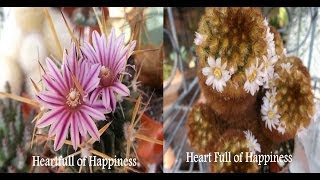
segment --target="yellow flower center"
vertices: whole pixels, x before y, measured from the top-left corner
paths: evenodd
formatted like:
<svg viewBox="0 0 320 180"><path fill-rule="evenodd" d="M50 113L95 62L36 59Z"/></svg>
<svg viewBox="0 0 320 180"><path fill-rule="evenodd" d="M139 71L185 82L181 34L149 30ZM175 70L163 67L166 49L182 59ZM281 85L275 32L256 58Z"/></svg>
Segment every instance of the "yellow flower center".
<svg viewBox="0 0 320 180"><path fill-rule="evenodd" d="M254 81L257 75L257 73L258 72L254 71L252 73L248 78L251 84L253 81Z"/></svg>
<svg viewBox="0 0 320 180"><path fill-rule="evenodd" d="M213 67L212 73L213 71L213 76L214 74L215 78L219 80L219 78L220 80L222 76L222 72L220 68L215 67L214 69Z"/></svg>
<svg viewBox="0 0 320 180"><path fill-rule="evenodd" d="M80 103L81 105L80 96L80 92L75 89L76 88L71 88L70 93L66 96L67 100L66 102L68 106L72 107L73 108L79 105Z"/></svg>
<svg viewBox="0 0 320 180"><path fill-rule="evenodd" d="M273 119L275 115L273 111L269 110L271 111L268 111L267 116L270 118L268 119Z"/></svg>

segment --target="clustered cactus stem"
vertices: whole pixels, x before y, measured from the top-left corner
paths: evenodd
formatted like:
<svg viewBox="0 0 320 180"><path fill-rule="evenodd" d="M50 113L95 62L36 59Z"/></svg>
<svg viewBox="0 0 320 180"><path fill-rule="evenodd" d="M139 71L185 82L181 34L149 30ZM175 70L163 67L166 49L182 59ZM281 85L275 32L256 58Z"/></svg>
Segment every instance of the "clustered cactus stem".
<svg viewBox="0 0 320 180"><path fill-rule="evenodd" d="M226 114L231 117L224 116L226 120L232 121L234 116L237 116L246 112L248 108L252 108L256 99L256 95L251 95L246 92L244 88L244 85L247 79L245 70L256 65L260 66L263 62L262 56L267 55L267 43L263 37L266 37L266 28L263 22L263 18L260 12L253 8L207 8L203 16L200 21L198 32L203 35L204 38L202 43L196 48L197 55L199 59L198 73L200 86L206 96L210 106L219 114L225 115ZM202 69L208 65L208 57L211 57L215 59L221 58L221 64L226 64L226 70L229 71L230 79L226 83L226 85L221 93L206 84L206 76L202 76Z"/></svg>
<svg viewBox="0 0 320 180"><path fill-rule="evenodd" d="M314 106L310 75L298 57L288 57L280 35L275 28L269 26L267 20L263 18L262 14L258 8L206 8L205 12L200 21L198 30L195 35L196 52L199 60L198 69L199 84L206 100L205 104L199 104L193 106L188 117L188 135L191 146L200 153L217 152L225 151L235 153L239 151L268 154L283 142L294 138L299 128L307 127L314 113ZM211 164L211 172L257 172L260 167L253 163L242 164L231 162L225 163L220 162Z"/></svg>

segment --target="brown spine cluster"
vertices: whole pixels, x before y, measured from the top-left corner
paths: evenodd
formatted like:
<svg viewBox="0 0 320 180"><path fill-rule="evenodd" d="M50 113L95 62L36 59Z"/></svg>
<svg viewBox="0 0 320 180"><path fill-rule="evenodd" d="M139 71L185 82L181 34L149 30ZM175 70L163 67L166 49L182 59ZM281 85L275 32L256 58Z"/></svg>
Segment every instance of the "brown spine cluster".
<svg viewBox="0 0 320 180"><path fill-rule="evenodd" d="M230 162L219 161L211 163L211 168L212 172L219 173L253 173L258 171L259 167L257 163L255 162L246 162L245 155L241 156L243 157L242 162L234 162L234 157L235 155L239 155L241 152L246 153L246 152L250 152L247 146L247 141L243 132L239 130L229 129L222 135L218 141L215 146L215 151L218 152L222 153L226 152L230 152L231 155Z"/></svg>
<svg viewBox="0 0 320 180"><path fill-rule="evenodd" d="M213 151L213 148L214 144L222 134L225 129L226 129L224 123L221 123L221 121L210 108L205 104L197 104L192 107L192 109L190 113L189 113L187 125L188 133L188 137L191 145L198 153L202 154L206 154Z"/></svg>
<svg viewBox="0 0 320 180"><path fill-rule="evenodd" d="M275 80L275 86L277 89L277 94L275 100L275 105L277 105L279 114L281 116L280 121L285 123L286 125L285 133L283 135L275 131L270 131L264 128L264 132L274 141L277 142L281 142L290 139L294 138L296 134L298 129L302 127L306 128L309 124L312 117L314 113L314 103L312 90L311 85L311 81L309 73L306 67L302 63L300 59L296 57L288 57L286 62L293 64L289 74L286 70L285 70L280 67L277 68L277 72L279 76L279 78Z"/></svg>

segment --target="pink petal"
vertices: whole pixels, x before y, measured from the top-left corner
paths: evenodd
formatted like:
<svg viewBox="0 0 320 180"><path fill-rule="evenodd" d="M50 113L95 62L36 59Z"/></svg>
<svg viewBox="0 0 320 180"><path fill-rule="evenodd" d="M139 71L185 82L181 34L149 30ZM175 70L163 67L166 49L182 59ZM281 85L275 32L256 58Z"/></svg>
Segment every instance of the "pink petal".
<svg viewBox="0 0 320 180"><path fill-rule="evenodd" d="M114 67L115 65L116 62L117 64L118 59L116 59L118 55L121 51L121 50L124 45L123 46L124 40L124 34L122 34L114 41L116 41L114 45L116 47L113 50L113 52L111 52L111 56L110 54L112 61L113 59L112 64L110 67Z"/></svg>
<svg viewBox="0 0 320 180"><path fill-rule="evenodd" d="M107 109L111 107L110 104L110 96L108 88L104 88L103 90L102 88L102 98L103 104L105 107Z"/></svg>
<svg viewBox="0 0 320 180"><path fill-rule="evenodd" d="M131 56L136 45L136 41L132 41L131 43L130 41L130 44L124 47L121 51L121 52L117 58L120 59L125 59Z"/></svg>
<svg viewBox="0 0 320 180"><path fill-rule="evenodd" d="M123 33L117 38L116 43L116 45L115 48L116 46L115 53L117 53L113 55L118 55L116 54L120 53L121 50L124 45L125 34ZM115 56L114 58L116 58Z"/></svg>
<svg viewBox="0 0 320 180"><path fill-rule="evenodd" d="M97 140L101 139L100 138L97 127L96 126L92 119L87 115L85 115L81 110L79 113L83 124L86 129L87 129L89 134L90 134L90 136Z"/></svg>
<svg viewBox="0 0 320 180"><path fill-rule="evenodd" d="M67 61L65 62L68 64L69 68L70 69L72 73L76 74L76 66L77 56L77 52L76 47L74 42L73 41L70 49L70 53L69 51L68 54L66 58Z"/></svg>
<svg viewBox="0 0 320 180"><path fill-rule="evenodd" d="M100 66L99 64L95 64L91 66L89 72L86 77L85 77L83 82L82 84L84 88L84 90L88 92L88 93L90 92L98 86L100 81L100 78L98 78L100 71Z"/></svg>
<svg viewBox="0 0 320 180"><path fill-rule="evenodd" d="M104 33L102 33L100 40L100 46L102 54L101 65L105 65L109 66L105 63L107 62L106 58L107 56L106 52L107 50L106 45L107 47L107 42L106 37Z"/></svg>
<svg viewBox="0 0 320 180"><path fill-rule="evenodd" d="M63 65L62 69L63 73L63 76L65 81L67 85L68 90L72 85L73 82L71 77L70 72L66 65Z"/></svg>
<svg viewBox="0 0 320 180"><path fill-rule="evenodd" d="M50 127L48 134L49 137L52 137L55 133L56 135L57 130L59 130L58 126L59 128L59 126L63 121L60 120L65 119L68 114L68 112L66 111L62 111L60 115L60 118L56 121L54 121Z"/></svg>
<svg viewBox="0 0 320 180"><path fill-rule="evenodd" d="M43 101L48 102L46 103L51 103L57 105L62 105L66 104L64 102L64 98L60 96L55 95L55 94L48 91L43 91L39 93L38 94L37 96Z"/></svg>
<svg viewBox="0 0 320 180"><path fill-rule="evenodd" d="M79 112L75 112L74 114L75 118L75 121L78 127L79 131L81 135L82 136L86 136L86 129L85 131L84 127L82 123L82 119L80 117Z"/></svg>
<svg viewBox="0 0 320 180"><path fill-rule="evenodd" d="M43 128L51 124L55 121L59 121L60 117L64 107L61 107L50 111L46 113L37 121L36 126L39 128Z"/></svg>
<svg viewBox="0 0 320 180"><path fill-rule="evenodd" d="M92 36L92 41L96 54L98 57L99 63L102 64L103 55L102 52L103 48L104 47L100 46L100 36L98 32L97 31L93 31Z"/></svg>
<svg viewBox="0 0 320 180"><path fill-rule="evenodd" d="M65 84L62 82L64 82L62 78L61 74L59 70L50 58L47 58L46 61L47 67L50 74L51 75L52 75L54 79L55 79L57 84L59 84L60 87L65 89L63 89L64 91L66 88Z"/></svg>
<svg viewBox="0 0 320 180"><path fill-rule="evenodd" d="M90 62L95 63L100 63L100 62L96 54L94 49L93 48L89 43L85 42L82 48L81 47L82 52L87 58Z"/></svg>
<svg viewBox="0 0 320 180"><path fill-rule="evenodd" d="M110 59L113 57L111 55L114 49L115 37L115 30L116 29L112 28L111 33L109 36L108 40L107 49L107 61L110 61L106 64L110 65L114 59Z"/></svg>
<svg viewBox="0 0 320 180"><path fill-rule="evenodd" d="M136 41L132 41L131 43L124 48L121 52L121 53L118 54L117 61L114 67L113 68L115 73L117 74L125 69L125 64L127 59L131 56L136 45Z"/></svg>
<svg viewBox="0 0 320 180"><path fill-rule="evenodd" d="M50 91L51 90L57 93L61 96L64 96L62 88L58 83L55 82L57 81L53 82L53 80L49 79L48 78L48 77L44 75L43 78L45 84L47 89Z"/></svg>
<svg viewBox="0 0 320 180"><path fill-rule="evenodd" d="M87 69L89 69L85 67L86 65L86 63L82 61L79 61L80 66L80 70L77 75L76 77L77 77L79 82L82 84L83 84L83 81L86 80L84 79L89 77L86 77Z"/></svg>
<svg viewBox="0 0 320 180"><path fill-rule="evenodd" d="M55 138L54 146L54 150L57 151L62 147L66 139L68 132L69 127L70 125L70 121L71 123L70 118L69 120L71 114L69 113L68 112L66 118L62 119L61 118L62 123L59 123L59 128L58 126L57 132Z"/></svg>
<svg viewBox="0 0 320 180"><path fill-rule="evenodd" d="M96 100L98 101L94 101L91 105L91 107L105 114L110 113L112 111L110 107L109 108L105 108L105 106L104 106L102 101L100 100Z"/></svg>
<svg viewBox="0 0 320 180"><path fill-rule="evenodd" d="M114 85L113 83L112 89L117 93L122 96L129 96L130 94L130 90L126 87L128 86L126 86L120 82L114 82Z"/></svg>
<svg viewBox="0 0 320 180"><path fill-rule="evenodd" d="M79 131L78 126L76 120L75 114L74 112L71 116L71 125L70 130L71 140L74 150L76 150L78 146L79 144L80 146L80 142Z"/></svg>
<svg viewBox="0 0 320 180"><path fill-rule="evenodd" d="M89 100L90 98L90 102L92 105L93 102L97 100L98 97L101 93L101 88L96 88L92 93L92 95L91 93Z"/></svg>
<svg viewBox="0 0 320 180"><path fill-rule="evenodd" d="M104 120L105 118L104 114L97 110L86 105L82 105L81 107L81 111L84 112L89 115L93 118L99 120Z"/></svg>

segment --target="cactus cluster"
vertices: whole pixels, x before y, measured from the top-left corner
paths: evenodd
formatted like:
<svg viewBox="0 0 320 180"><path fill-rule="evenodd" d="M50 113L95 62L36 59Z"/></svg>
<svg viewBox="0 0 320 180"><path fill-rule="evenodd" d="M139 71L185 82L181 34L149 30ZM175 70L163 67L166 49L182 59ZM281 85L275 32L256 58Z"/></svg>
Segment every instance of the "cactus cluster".
<svg viewBox="0 0 320 180"><path fill-rule="evenodd" d="M31 123L31 119L24 121L21 109L22 107L21 103L19 103L10 99L5 99L0 101L0 148L0 172L27 172L30 167L28 163L27 164L27 159L30 154L30 147L32 127ZM6 87L7 92L10 93L10 87L7 82Z"/></svg>
<svg viewBox="0 0 320 180"><path fill-rule="evenodd" d="M240 151L252 151L250 140L257 143L255 151L258 153L269 154L283 142L294 138L299 128L307 126L314 112L313 107L314 106L310 75L298 57L288 57L280 35L275 28L269 26L259 9L255 8L206 8L205 14L201 18L195 40L197 56L199 60L198 71L199 84L206 100L205 104L193 106L188 117L188 135L191 146L200 153L228 151L234 153ZM242 164L230 162L228 163L212 163L212 172L258 172L259 168L256 164Z"/></svg>
<svg viewBox="0 0 320 180"><path fill-rule="evenodd" d="M247 79L245 70L257 64L257 62L259 67L263 62L262 56L267 54L267 43L264 38L260 38L266 36L266 28L263 22L264 20L260 12L254 8L207 8L200 21L198 32L203 35L203 41L196 49L197 54L199 61L198 75L200 84L203 92L205 94L210 105L219 114L226 115L225 119L232 121L234 117L244 113L249 108L251 108L256 100L256 96L252 96L245 91L244 86ZM205 76L202 76L202 69L208 65L208 57L217 58L221 58L221 64L226 63L226 68L229 72L231 77L226 83L225 87L221 93L208 86L207 85ZM230 118L226 117L231 116Z"/></svg>

